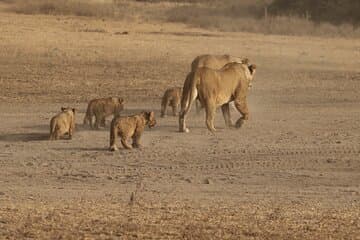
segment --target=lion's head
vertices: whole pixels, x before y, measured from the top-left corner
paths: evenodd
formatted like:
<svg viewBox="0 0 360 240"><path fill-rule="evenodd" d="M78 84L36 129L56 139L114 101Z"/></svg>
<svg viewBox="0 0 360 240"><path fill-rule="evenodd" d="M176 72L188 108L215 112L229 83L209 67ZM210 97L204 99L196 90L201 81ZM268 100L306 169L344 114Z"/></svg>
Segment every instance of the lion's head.
<svg viewBox="0 0 360 240"><path fill-rule="evenodd" d="M64 112L69 113L69 112L73 114L75 114L75 110L76 112L75 108L63 107L61 107L61 112Z"/></svg>
<svg viewBox="0 0 360 240"><path fill-rule="evenodd" d="M248 65L248 73L246 73L246 76L248 80L248 89L251 89L252 87L252 83L256 70L256 65L254 64L250 64L252 65Z"/></svg>

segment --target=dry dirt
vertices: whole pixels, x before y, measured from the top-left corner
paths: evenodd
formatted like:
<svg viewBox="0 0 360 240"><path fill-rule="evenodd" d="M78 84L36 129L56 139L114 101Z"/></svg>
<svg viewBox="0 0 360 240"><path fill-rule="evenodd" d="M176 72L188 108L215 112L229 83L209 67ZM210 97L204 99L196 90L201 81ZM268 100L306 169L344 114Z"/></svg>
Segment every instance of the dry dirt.
<svg viewBox="0 0 360 240"><path fill-rule="evenodd" d="M75 17L51 16L28 16L0 12L0 239L44 238L51 239L340 239L359 239L360 233L360 44L360 40L276 36L256 34L212 32L171 24L99 20ZM195 56L204 53L230 53L236 56L246 56L259 67L249 98L250 120L239 130L227 130L219 110L216 120L217 133L214 137L205 128L203 113L197 116L193 110L188 121L191 132L187 134L178 133L177 117L158 118L158 127L144 132L142 150L108 152L109 128L93 131L81 125L88 100L96 97L119 96L126 99L126 115L147 109L155 111L159 117L161 95L168 86L181 86ZM49 120L63 106L77 107L77 128L73 140L48 141ZM232 109L233 121L240 116ZM130 34L118 34L126 31Z"/></svg>

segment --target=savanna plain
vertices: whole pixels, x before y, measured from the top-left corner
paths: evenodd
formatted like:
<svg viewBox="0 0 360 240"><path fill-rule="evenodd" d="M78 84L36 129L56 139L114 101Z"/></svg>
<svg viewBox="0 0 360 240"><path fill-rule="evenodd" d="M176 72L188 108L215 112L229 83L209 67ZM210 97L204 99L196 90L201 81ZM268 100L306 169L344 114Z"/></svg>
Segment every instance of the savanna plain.
<svg viewBox="0 0 360 240"><path fill-rule="evenodd" d="M175 23L142 20L137 18L118 20L72 16L22 15L0 10L0 239L267 239L360 239L360 40L354 39L302 36L287 36L211 31ZM164 90L169 87L182 86L192 60L198 55L207 53L244 56L257 65L257 71L249 97L250 120L239 129L227 129L219 110L215 122L218 130L214 136L206 129L204 112L197 114L192 110L188 119L189 133L178 133L178 117L160 118L160 102ZM157 126L144 132L142 149L109 152L109 118L105 129L91 130L82 123L88 101L95 97L119 96L125 99L124 116L145 110L155 110L157 118ZM76 130L72 140L49 141L49 120L64 106L76 107ZM233 121L239 117L239 113L231 109Z"/></svg>

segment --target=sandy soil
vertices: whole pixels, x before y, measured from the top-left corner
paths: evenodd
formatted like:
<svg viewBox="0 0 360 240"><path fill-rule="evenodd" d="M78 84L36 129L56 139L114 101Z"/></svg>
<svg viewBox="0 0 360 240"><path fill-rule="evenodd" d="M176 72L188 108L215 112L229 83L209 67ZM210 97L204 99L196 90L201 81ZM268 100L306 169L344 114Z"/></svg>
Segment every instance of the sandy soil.
<svg viewBox="0 0 360 240"><path fill-rule="evenodd" d="M23 238L80 239L276 239L358 239L360 235L360 71L360 42L356 40L273 36L255 34L210 32L172 24L131 22L118 22L69 17L29 16L0 13L0 238L19 239ZM192 133L186 134L178 133L177 117L158 118L158 127L144 132L142 149L129 151L121 149L115 153L107 151L109 138L108 128L94 132L81 125L87 101L95 97L120 96L126 99L126 115L146 109L155 110L159 117L160 97L167 87L181 85L194 57L204 53L230 53L237 56L245 56L258 65L258 72L249 98L250 120L239 130L227 130L219 110L216 120L217 133L214 137L205 128L203 114L191 113L188 123ZM50 118L57 113L61 106L77 107L77 128L73 140L47 141ZM240 115L233 109L232 114L234 120ZM128 30L128 35L117 34Z"/></svg>

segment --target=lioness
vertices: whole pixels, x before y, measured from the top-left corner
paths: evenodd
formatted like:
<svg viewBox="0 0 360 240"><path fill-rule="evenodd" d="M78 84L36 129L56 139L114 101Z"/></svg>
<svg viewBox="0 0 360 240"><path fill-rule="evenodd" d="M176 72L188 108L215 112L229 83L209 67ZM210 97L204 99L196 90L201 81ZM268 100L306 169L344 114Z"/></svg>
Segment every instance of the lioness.
<svg viewBox="0 0 360 240"><path fill-rule="evenodd" d="M230 116L229 102L234 101L236 109L243 115L238 120L235 127L241 127L245 119L248 120L249 114L246 98L248 89L250 88L256 69L256 65L251 65L239 63L229 63L219 70L215 70L205 67L199 68L194 72L190 73L184 83L182 100L181 101L181 109L179 117L179 128L180 132L189 132L189 128L186 128L185 119L193 101L198 98L201 104L205 107L206 113L206 126L213 134L216 130L213 124L216 108L221 106L226 125L229 127L233 126Z"/></svg>
<svg viewBox="0 0 360 240"><path fill-rule="evenodd" d="M73 108L66 108L62 107L60 113L59 113L51 119L50 124L50 135L49 139L52 140L56 140L60 138L64 134L68 133L69 137L69 139L71 139L75 128L75 109Z"/></svg>
<svg viewBox="0 0 360 240"><path fill-rule="evenodd" d="M182 88L180 87L173 87L166 90L162 98L161 109L161 117L164 117L166 114L166 110L167 106L171 106L172 108L173 116L177 116L178 108L180 104L181 96L182 92Z"/></svg>
<svg viewBox="0 0 360 240"><path fill-rule="evenodd" d="M226 54L224 55L216 55L204 54L206 55L201 55L196 57L192 62L191 67L191 71L195 71L197 69L201 67L207 67L213 69L220 69L228 63L234 62L247 64L249 59L245 58L241 58L232 56Z"/></svg>
<svg viewBox="0 0 360 240"><path fill-rule="evenodd" d="M109 98L92 99L88 104L87 110L84 118L83 123L85 125L89 123L90 127L98 129L100 125L104 127L105 127L105 118L111 115L117 116L123 109L124 107L124 101L122 98L114 97L107 97ZM93 124L93 116L95 116L95 127Z"/></svg>
<svg viewBox="0 0 360 240"><path fill-rule="evenodd" d="M246 64L250 63L248 58L244 58L236 57L226 54L222 55L217 55L203 54L205 55L200 55L195 58L192 62L191 67L191 72L197 71L195 70L202 67L205 67L217 70L220 69L227 64L233 62L234 62ZM199 101L196 101L196 112L199 113L203 107Z"/></svg>
<svg viewBox="0 0 360 240"><path fill-rule="evenodd" d="M143 112L139 114L131 116L125 116L121 117L119 116L114 118L111 123L110 134L110 151L114 151L118 150L116 143L116 139L119 134L123 147L127 149L131 149L133 147L137 148L141 147L140 142L140 138L147 124L150 128L155 127L156 123L154 112ZM127 143L127 140L131 137L133 141L132 146Z"/></svg>

